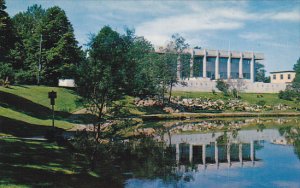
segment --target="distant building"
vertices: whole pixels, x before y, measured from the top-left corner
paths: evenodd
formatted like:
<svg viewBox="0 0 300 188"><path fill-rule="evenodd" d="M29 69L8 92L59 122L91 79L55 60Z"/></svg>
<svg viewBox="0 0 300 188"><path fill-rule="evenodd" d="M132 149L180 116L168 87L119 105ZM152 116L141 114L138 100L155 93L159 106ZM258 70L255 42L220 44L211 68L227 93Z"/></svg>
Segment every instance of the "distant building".
<svg viewBox="0 0 300 188"><path fill-rule="evenodd" d="M58 86L61 87L67 87L74 88L75 87L75 83L74 79L59 79L59 80Z"/></svg>
<svg viewBox="0 0 300 188"><path fill-rule="evenodd" d="M270 72L271 83L291 83L294 79L296 74L295 71L277 71L275 72Z"/></svg>
<svg viewBox="0 0 300 188"><path fill-rule="evenodd" d="M243 79L249 82L254 82L256 73L255 72L255 68L256 64L260 63L260 60L264 60L264 53L244 52L231 51L219 50L195 49L188 49L183 53L187 53L191 54L191 59L189 64L183 64L179 61L177 65L177 77L180 79L199 78L203 78L207 80L213 80L222 79L226 80L230 78L231 79ZM164 53L160 47L157 51L159 53Z"/></svg>

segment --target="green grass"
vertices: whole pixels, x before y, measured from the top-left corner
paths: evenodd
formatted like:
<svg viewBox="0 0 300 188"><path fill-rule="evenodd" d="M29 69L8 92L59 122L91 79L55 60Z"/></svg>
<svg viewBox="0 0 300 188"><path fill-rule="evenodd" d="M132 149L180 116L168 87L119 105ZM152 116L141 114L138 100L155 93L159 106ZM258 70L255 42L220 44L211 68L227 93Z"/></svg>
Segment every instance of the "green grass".
<svg viewBox="0 0 300 188"><path fill-rule="evenodd" d="M16 136L33 136L38 134L40 136L44 134L49 129L52 124L52 112L50 104L50 100L48 97L48 92L53 90L57 92L57 97L55 107L55 126L64 129L69 129L74 126L73 122L69 117L73 111L82 108L82 105L78 96L73 90L63 88L40 86L12 86L9 88L0 87L0 133L4 134L8 134Z"/></svg>
<svg viewBox="0 0 300 188"><path fill-rule="evenodd" d="M43 141L28 140L16 138L0 138L0 187L68 187L106 187L112 182L107 182L107 185L103 185L104 183L103 179L98 175L99 178L95 177L95 173L88 170L88 165L85 161L83 156L79 154L72 154L71 150L63 146L60 146L56 144Z"/></svg>
<svg viewBox="0 0 300 188"><path fill-rule="evenodd" d="M270 105L272 106L280 104L285 104L292 107L297 107L298 105L294 102L281 99L278 98L278 94L277 93L263 94L259 94L263 96L262 98L258 98L256 93L241 93L240 96L241 96L241 100L245 101L251 104L255 104L260 101L263 100L266 102L266 105ZM180 96L184 98L208 98L216 100L218 99L227 100L231 98L225 96L221 93L218 93L214 94L211 92L190 92L178 91L174 91L173 94L173 96Z"/></svg>
<svg viewBox="0 0 300 188"><path fill-rule="evenodd" d="M82 108L82 104L80 102L76 102L79 98L75 91L69 89L63 88L54 87L40 86L31 86L25 85L23 86L10 86L10 88L8 88L0 87L0 91L12 94L29 100L33 102L34 103L39 104L45 107L50 108L51 108L50 101L48 97L48 92L53 91L57 92L57 97L55 101L55 110L59 111L68 112L72 112L81 108Z"/></svg>

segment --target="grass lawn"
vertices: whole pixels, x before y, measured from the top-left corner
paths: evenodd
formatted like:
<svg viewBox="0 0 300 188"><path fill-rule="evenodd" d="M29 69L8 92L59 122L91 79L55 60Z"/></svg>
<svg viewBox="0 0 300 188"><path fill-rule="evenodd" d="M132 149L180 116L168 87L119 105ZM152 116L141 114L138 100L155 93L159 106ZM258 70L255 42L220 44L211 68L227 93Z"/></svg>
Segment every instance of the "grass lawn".
<svg viewBox="0 0 300 188"><path fill-rule="evenodd" d="M260 101L263 100L266 102L266 105L272 105L285 104L292 107L296 107L299 105L294 102L292 101L283 100L278 98L278 94L276 93L272 93L260 94L264 97L258 99L257 94L253 93L241 93L241 99L251 104L255 104ZM216 100L216 99L220 99L227 100L231 98L224 96L222 93L218 93L214 94L211 92L190 92L178 91L174 91L173 94L173 96L181 96L187 98L203 98L205 97Z"/></svg>
<svg viewBox="0 0 300 188"><path fill-rule="evenodd" d="M108 185L115 187L108 179L105 185L103 179L98 175L87 170L88 166L82 155L72 155L70 150L65 147L53 143L49 143L45 141L28 140L17 138L0 138L0 188L5 187L61 187L65 188L70 187L108 187Z"/></svg>
<svg viewBox="0 0 300 188"><path fill-rule="evenodd" d="M24 85L20 86L10 86L10 88L8 88L0 87L0 92L3 92L12 94L23 98L48 108L51 108L50 104L50 100L48 97L48 92L53 91L57 92L57 97L55 101L56 102L55 106L55 110L58 111L68 112L72 112L81 108L82 108L82 104L79 102L77 102L79 98L75 91L69 89L56 87L40 86L33 86ZM27 107L30 108L30 106Z"/></svg>
<svg viewBox="0 0 300 188"><path fill-rule="evenodd" d="M83 107L78 96L73 90L63 88L40 86L12 86L9 88L0 87L0 133L9 134L16 136L33 136L35 133L41 135L52 125L52 112L50 104L50 99L48 99L48 92L53 90L57 92L57 97L55 107L55 126L60 128L67 129L72 128L74 125L72 120L68 119L72 112ZM46 129L45 126L49 126Z"/></svg>

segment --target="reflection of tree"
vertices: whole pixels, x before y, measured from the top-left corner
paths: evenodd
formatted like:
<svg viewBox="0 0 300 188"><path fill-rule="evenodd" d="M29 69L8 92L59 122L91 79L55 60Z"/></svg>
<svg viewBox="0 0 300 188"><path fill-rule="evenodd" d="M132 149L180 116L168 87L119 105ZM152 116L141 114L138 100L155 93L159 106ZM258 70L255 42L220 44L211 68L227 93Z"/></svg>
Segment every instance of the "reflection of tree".
<svg viewBox="0 0 300 188"><path fill-rule="evenodd" d="M295 153L298 157L300 160L300 127L287 126L285 127L280 127L279 129L279 133L282 135L280 136L284 136L289 144L293 144Z"/></svg>
<svg viewBox="0 0 300 188"><path fill-rule="evenodd" d="M126 178L124 175L131 177L154 179L159 178L168 183L175 183L180 180L186 181L185 180L189 181L193 178L188 177L184 174L179 174L175 169L176 165L175 152L174 148L167 146L163 142L159 142L150 137L146 137L128 141L118 141L99 144L99 149L96 157L98 161L96 164L97 166L92 170L96 173L101 175L101 178L106 181L112 181L121 185L123 184ZM85 139L87 136L81 133L80 137L86 137L80 139L85 140L83 144L74 145L76 150L86 154L86 156L90 155L92 151L89 148L89 141Z"/></svg>

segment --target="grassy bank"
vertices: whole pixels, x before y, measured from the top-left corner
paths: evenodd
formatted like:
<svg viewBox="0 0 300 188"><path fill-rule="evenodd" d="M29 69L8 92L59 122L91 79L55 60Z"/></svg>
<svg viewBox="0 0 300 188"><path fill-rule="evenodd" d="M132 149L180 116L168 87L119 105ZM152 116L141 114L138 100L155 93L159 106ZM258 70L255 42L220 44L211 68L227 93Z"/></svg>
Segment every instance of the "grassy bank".
<svg viewBox="0 0 300 188"><path fill-rule="evenodd" d="M44 141L28 140L17 138L2 138L0 141L0 188L5 187L106 187L110 185L114 186L112 182L107 181L107 185L103 185L104 182L99 175L92 173L87 170L88 166L82 155L75 155L68 149L66 147Z"/></svg>
<svg viewBox="0 0 300 188"><path fill-rule="evenodd" d="M52 112L49 99L48 98L48 92L52 91L52 90L57 92L57 97L55 107L55 126L64 129L69 129L74 126L73 122L69 118L72 112L78 109L82 108L79 98L73 90L55 87L37 86L12 86L9 88L0 87L0 132L3 134L10 134L16 136L30 136L44 133L52 124Z"/></svg>

